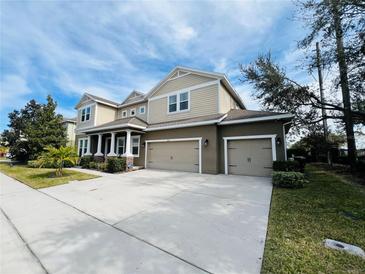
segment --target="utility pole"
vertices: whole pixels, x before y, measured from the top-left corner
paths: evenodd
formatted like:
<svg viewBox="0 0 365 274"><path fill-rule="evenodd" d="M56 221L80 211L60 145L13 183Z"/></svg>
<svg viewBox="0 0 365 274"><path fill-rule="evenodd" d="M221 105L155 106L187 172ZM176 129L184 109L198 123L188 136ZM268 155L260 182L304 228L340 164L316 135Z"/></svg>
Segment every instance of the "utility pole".
<svg viewBox="0 0 365 274"><path fill-rule="evenodd" d="M350 92L349 88L348 77L348 71L345 52L343 41L343 32L339 4L341 3L337 0L331 0L333 23L336 39L336 47L337 59L339 67L340 79L340 83L342 91L343 102L344 108L344 117L347 139L348 153L348 157L350 165L352 171L355 167L356 159L356 146L353 127L353 122L351 108Z"/></svg>
<svg viewBox="0 0 365 274"><path fill-rule="evenodd" d="M321 57L320 53L319 42L316 42L316 59L318 71L319 88L321 101L323 103L325 102L324 97L323 79L322 74L322 66ZM326 111L323 104L322 105L321 111L322 109L323 127L324 135L327 145L329 144L328 133L328 128L327 124ZM330 149L331 148L327 148L327 161L329 165L332 165Z"/></svg>

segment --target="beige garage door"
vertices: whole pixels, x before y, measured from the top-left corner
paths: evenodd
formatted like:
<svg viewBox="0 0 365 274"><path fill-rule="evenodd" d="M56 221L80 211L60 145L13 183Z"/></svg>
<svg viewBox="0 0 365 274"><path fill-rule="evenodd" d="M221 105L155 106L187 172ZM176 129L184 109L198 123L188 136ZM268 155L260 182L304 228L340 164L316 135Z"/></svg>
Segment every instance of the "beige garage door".
<svg viewBox="0 0 365 274"><path fill-rule="evenodd" d="M228 141L227 145L228 151L228 174L242 175L263 176L270 176L272 172L272 150L271 139L252 139L247 140L232 140Z"/></svg>
<svg viewBox="0 0 365 274"><path fill-rule="evenodd" d="M170 142L156 142L148 143L147 152L147 168L160 169L182 171L195 172L199 172L199 145L198 141L172 141Z"/></svg>

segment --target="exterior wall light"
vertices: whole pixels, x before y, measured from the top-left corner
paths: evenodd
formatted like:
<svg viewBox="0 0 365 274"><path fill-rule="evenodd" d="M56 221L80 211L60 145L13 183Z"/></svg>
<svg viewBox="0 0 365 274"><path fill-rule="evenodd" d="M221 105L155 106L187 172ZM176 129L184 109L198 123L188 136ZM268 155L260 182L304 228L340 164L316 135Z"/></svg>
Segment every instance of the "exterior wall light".
<svg viewBox="0 0 365 274"><path fill-rule="evenodd" d="M278 146L281 145L282 141L280 137L277 137L276 139L276 143Z"/></svg>
<svg viewBox="0 0 365 274"><path fill-rule="evenodd" d="M204 144L205 147L207 147L209 143L208 139L205 139Z"/></svg>

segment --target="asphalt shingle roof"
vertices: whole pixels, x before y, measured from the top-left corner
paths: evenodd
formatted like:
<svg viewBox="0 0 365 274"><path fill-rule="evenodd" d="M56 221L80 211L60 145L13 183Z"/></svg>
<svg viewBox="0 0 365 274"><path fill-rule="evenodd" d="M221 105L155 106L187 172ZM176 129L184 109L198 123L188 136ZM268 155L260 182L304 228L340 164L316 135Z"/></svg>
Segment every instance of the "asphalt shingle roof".
<svg viewBox="0 0 365 274"><path fill-rule="evenodd" d="M256 118L272 116L277 115L288 114L286 113L273 112L265 111L258 111L248 110L236 109L232 109L234 110L230 110L227 114L227 116L223 121L239 120L244 119Z"/></svg>

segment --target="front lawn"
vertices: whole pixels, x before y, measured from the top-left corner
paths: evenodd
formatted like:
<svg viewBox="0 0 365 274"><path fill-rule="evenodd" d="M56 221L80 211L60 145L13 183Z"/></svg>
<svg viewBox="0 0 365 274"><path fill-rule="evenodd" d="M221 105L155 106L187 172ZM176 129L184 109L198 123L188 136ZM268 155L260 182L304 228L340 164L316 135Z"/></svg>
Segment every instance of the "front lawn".
<svg viewBox="0 0 365 274"><path fill-rule="evenodd" d="M268 232L262 269L262 273L365 273L365 259L339 251L328 249L323 246L323 240L327 238L333 239L356 245L365 250L365 194L364 187L343 182L340 178L318 167L309 165L306 169L310 183L304 189L288 189L274 188L273 192Z"/></svg>
<svg viewBox="0 0 365 274"><path fill-rule="evenodd" d="M37 168L29 168L25 165L15 165L11 167L8 163L0 163L0 171L5 174L18 180L31 187L36 189L48 187L67 183L74 180L85 180L95 178L99 177L98 176L82 173L77 171L69 170L63 170L63 177L55 177L55 169Z"/></svg>

